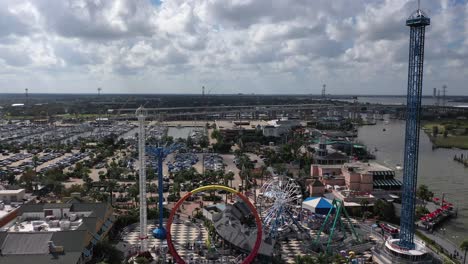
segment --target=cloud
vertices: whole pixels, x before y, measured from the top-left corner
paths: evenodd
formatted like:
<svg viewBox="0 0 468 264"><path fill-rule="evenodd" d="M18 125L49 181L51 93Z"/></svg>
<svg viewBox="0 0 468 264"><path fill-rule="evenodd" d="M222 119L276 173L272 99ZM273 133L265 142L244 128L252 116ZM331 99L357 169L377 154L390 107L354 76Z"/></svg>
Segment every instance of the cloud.
<svg viewBox="0 0 468 264"><path fill-rule="evenodd" d="M5 91L3 87L30 87L31 91L53 91L54 87L68 87L69 91L92 92L96 86L108 87L105 92L153 92L152 84L168 88L170 92L189 93L198 92L202 85L212 88L212 93L319 93L323 82L331 93L380 94L403 94L406 90L409 28L405 26L405 20L416 7L416 0L355 0L351 1L305 0L286 1L282 0L113 0L0 0L3 7L0 11L0 64L3 68L0 72L0 92ZM465 77L468 72L468 3L462 1L442 0L428 0L423 2L423 8L433 20L426 33L425 85L432 87L448 84L451 94L467 94ZM24 79L25 74L32 78Z"/></svg>

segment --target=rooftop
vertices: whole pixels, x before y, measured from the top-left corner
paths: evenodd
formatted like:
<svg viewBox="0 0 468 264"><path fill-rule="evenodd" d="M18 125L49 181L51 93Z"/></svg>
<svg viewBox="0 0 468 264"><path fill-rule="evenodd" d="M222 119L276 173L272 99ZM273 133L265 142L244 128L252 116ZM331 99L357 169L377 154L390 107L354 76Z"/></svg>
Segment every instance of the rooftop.
<svg viewBox="0 0 468 264"><path fill-rule="evenodd" d="M375 162L370 162L366 163L360 162L353 162L351 163L345 163L344 166L350 168L351 168L360 173L367 173L381 171L393 171L393 170L385 166Z"/></svg>
<svg viewBox="0 0 468 264"><path fill-rule="evenodd" d="M18 223L10 227L7 231L8 232L52 232L70 230L76 230L83 223L83 219L79 219L75 221L63 220L52 220L46 221L48 220L25 221Z"/></svg>
<svg viewBox="0 0 468 264"><path fill-rule="evenodd" d="M1 219L7 215L11 212L17 209L18 208L13 207L9 205L4 205L4 207L1 211L0 209L0 219Z"/></svg>
<svg viewBox="0 0 468 264"><path fill-rule="evenodd" d="M23 189L18 189L16 190L0 190L0 195L10 195L23 193L26 191Z"/></svg>

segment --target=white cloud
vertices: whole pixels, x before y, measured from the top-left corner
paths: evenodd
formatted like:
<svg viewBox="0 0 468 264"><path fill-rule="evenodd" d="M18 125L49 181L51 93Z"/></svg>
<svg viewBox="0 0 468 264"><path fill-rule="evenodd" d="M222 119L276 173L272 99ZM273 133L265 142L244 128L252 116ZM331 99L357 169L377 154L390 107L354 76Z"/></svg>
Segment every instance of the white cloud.
<svg viewBox="0 0 468 264"><path fill-rule="evenodd" d="M203 85L212 89L212 93L320 93L321 83L327 83L329 92L339 94L405 94L409 30L404 24L407 17L416 7L416 0L355 0L351 1L303 0L287 1L279 0L166 0L154 6L150 0L0 0L3 7L0 12L0 92L22 91L26 85L33 92L60 92L86 92L93 92L98 85L104 87L106 92L163 92L194 93ZM467 94L465 77L468 70L468 3L451 0L428 0L423 2L424 9L432 18L432 25L427 28L425 75L425 87L438 87L447 83L451 94Z"/></svg>

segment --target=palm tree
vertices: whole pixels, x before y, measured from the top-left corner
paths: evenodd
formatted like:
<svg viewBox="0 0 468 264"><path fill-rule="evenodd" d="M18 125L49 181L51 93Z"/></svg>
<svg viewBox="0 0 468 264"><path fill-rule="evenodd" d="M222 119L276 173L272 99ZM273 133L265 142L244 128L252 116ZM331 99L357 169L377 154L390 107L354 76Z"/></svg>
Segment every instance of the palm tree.
<svg viewBox="0 0 468 264"><path fill-rule="evenodd" d="M465 239L460 245L460 249L464 250L464 260L463 264L467 263L466 262L466 260L468 249L468 239Z"/></svg>
<svg viewBox="0 0 468 264"><path fill-rule="evenodd" d="M363 209L365 210L363 211L367 211L367 206L369 205L369 201L365 199L362 199L360 202L360 204L362 208Z"/></svg>
<svg viewBox="0 0 468 264"><path fill-rule="evenodd" d="M137 205L137 200L139 193L139 188L137 184L133 184L128 190L128 195L133 198L135 205L136 207Z"/></svg>
<svg viewBox="0 0 468 264"><path fill-rule="evenodd" d="M234 173L231 171L230 171L224 175L225 179L225 185L227 185L228 180L229 182L229 184L232 189L232 182L234 179Z"/></svg>
<svg viewBox="0 0 468 264"><path fill-rule="evenodd" d="M34 171L37 172L37 168L39 159L37 155L34 155L32 158L33 165L34 167Z"/></svg>
<svg viewBox="0 0 468 264"><path fill-rule="evenodd" d="M107 183L107 187L109 192L110 198L109 197L110 203L110 204L112 207L113 192L116 188L118 188L119 185L116 180L109 180Z"/></svg>

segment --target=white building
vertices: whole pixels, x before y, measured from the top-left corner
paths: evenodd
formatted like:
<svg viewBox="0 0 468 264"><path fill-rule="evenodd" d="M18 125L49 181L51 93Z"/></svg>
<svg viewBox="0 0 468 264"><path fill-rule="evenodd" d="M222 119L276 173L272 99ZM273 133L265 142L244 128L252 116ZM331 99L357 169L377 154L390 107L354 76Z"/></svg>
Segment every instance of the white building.
<svg viewBox="0 0 468 264"><path fill-rule="evenodd" d="M0 190L0 201L3 201L3 203L8 204L14 202L22 202L25 195L25 189L20 189L16 190Z"/></svg>

